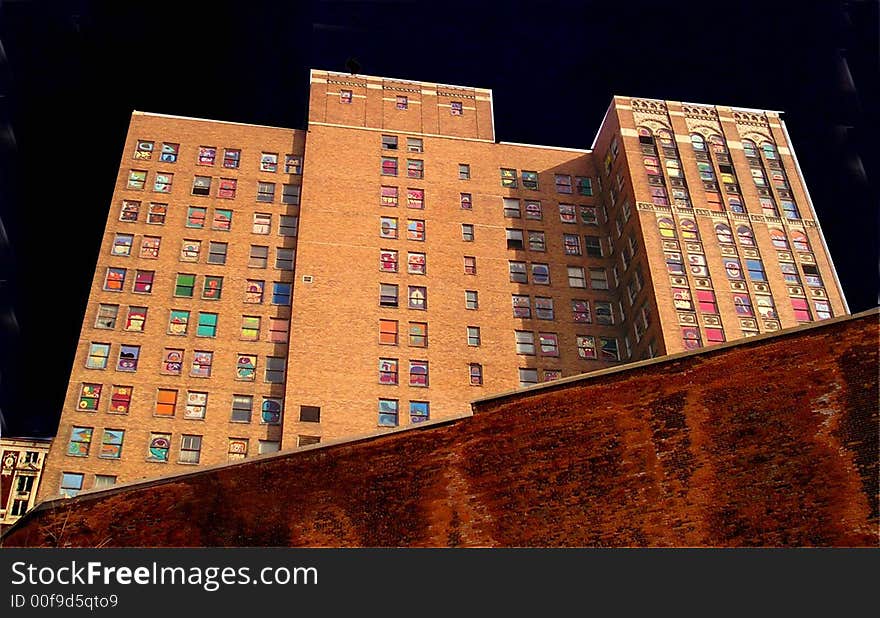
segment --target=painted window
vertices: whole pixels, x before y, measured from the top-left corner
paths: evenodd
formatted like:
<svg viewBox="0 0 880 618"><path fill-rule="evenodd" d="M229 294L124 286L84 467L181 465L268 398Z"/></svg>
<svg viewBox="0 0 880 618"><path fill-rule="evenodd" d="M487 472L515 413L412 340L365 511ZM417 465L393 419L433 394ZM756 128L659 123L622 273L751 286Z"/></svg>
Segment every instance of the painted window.
<svg viewBox="0 0 880 618"><path fill-rule="evenodd" d="M137 370L140 352L140 346L126 345L121 345L116 369L119 371L133 372Z"/></svg>
<svg viewBox="0 0 880 618"><path fill-rule="evenodd" d="M80 395L78 405L78 409L82 411L91 412L97 411L100 401L102 389L102 384L83 383L81 387Z"/></svg>
<svg viewBox="0 0 880 618"><path fill-rule="evenodd" d="M398 199L399 191L398 187L386 186L382 186L380 189L380 204L384 206L394 207L398 207Z"/></svg>
<svg viewBox="0 0 880 618"><path fill-rule="evenodd" d="M166 389L158 389L156 403L155 415L160 416L171 417L175 415L177 399L178 394L176 390Z"/></svg>
<svg viewBox="0 0 880 618"><path fill-rule="evenodd" d="M378 404L378 425L386 427L396 427L398 424L398 408L399 402L395 399L379 399Z"/></svg>
<svg viewBox="0 0 880 618"><path fill-rule="evenodd" d="M177 310L173 309L170 310L168 327L167 332L173 335L186 335L188 327L190 312L185 310Z"/></svg>
<svg viewBox="0 0 880 618"><path fill-rule="evenodd" d="M238 354L236 363L235 380L250 381L255 381L257 362L257 356L252 354Z"/></svg>
<svg viewBox="0 0 880 618"><path fill-rule="evenodd" d="M409 360L409 386L416 387L427 387L429 383L429 376L428 361L420 360Z"/></svg>
<svg viewBox="0 0 880 618"><path fill-rule="evenodd" d="M151 461L160 462L167 462L169 457L170 443L171 434L165 433L151 433L148 445L148 454L147 459Z"/></svg>
<svg viewBox="0 0 880 618"><path fill-rule="evenodd" d="M212 368L213 358L213 352L209 351L194 351L190 371L190 376L195 377L210 377Z"/></svg>
<svg viewBox="0 0 880 618"><path fill-rule="evenodd" d="M263 424L268 424L275 425L280 424L283 410L282 400L275 398L263 398L260 421Z"/></svg>

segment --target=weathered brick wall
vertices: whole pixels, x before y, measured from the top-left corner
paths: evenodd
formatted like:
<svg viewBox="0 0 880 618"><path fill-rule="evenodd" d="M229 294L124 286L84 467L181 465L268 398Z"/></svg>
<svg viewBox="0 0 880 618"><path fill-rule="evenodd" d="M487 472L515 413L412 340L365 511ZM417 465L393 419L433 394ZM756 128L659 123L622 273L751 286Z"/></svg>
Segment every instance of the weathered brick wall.
<svg viewBox="0 0 880 618"><path fill-rule="evenodd" d="M625 370L477 403L475 415L435 426L257 460L142 486L78 498L30 513L4 540L5 545L120 546L808 546L878 546L878 312L866 315Z"/></svg>

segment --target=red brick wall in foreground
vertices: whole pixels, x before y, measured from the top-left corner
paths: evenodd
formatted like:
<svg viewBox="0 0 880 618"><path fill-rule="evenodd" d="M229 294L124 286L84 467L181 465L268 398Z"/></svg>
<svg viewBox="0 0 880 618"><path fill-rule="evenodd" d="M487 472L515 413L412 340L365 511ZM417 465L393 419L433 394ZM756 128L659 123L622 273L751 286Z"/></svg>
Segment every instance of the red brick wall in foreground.
<svg viewBox="0 0 880 618"><path fill-rule="evenodd" d="M88 495L28 514L4 541L4 545L133 546L878 546L878 320L876 311L868 315L612 374L479 404L476 415L437 426L267 458L119 491Z"/></svg>

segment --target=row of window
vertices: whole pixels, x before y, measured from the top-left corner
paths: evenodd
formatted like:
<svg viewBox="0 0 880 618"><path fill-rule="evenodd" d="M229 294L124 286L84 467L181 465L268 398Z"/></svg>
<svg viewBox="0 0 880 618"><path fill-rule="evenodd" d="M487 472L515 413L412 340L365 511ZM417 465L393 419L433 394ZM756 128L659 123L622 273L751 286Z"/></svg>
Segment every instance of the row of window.
<svg viewBox="0 0 880 618"><path fill-rule="evenodd" d="M521 179L523 189L539 190L539 176L537 171L520 170L520 177L516 169L508 168L500 168L501 187L519 189L519 180ZM593 196L592 178L575 175L573 184L571 175L561 174L554 174L554 183L557 194L572 194L575 186L577 194L585 196Z"/></svg>
<svg viewBox="0 0 880 618"><path fill-rule="evenodd" d="M576 256L585 255L589 257L603 257L602 241L598 236L588 235L583 235L583 248L578 234L562 234L564 255ZM528 247L529 251L546 252L546 237L543 231L515 229L505 229L507 249L520 250L525 250L525 239L528 238ZM473 240L473 238L468 239L465 236L464 240Z"/></svg>
<svg viewBox="0 0 880 618"><path fill-rule="evenodd" d="M208 300L220 300L223 292L224 276L204 275L200 299ZM196 287L197 275L192 273L177 273L173 296L181 298L193 298ZM104 291L119 292L124 291L127 269L115 267L108 267L105 277L103 287ZM156 271L135 270L132 288L133 293L151 294ZM244 303L260 304L264 302L265 281L248 279L245 284ZM271 305L291 305L292 283L272 282L272 292Z"/></svg>
<svg viewBox="0 0 880 618"><path fill-rule="evenodd" d="M233 210L229 209L211 208L210 229L220 231L230 231L232 226ZM188 206L185 223L185 227L195 229L204 229L208 220L209 209L205 207ZM146 223L154 225L165 225L169 204L155 203L149 203L145 219ZM126 222L139 222L142 204L138 201L123 200L119 220ZM271 232L273 214L269 213L253 213L252 233L265 235ZM298 231L298 217L293 215L279 215L279 223L278 234L284 236L296 236Z"/></svg>
<svg viewBox="0 0 880 618"><path fill-rule="evenodd" d="M389 399L381 398L378 402L378 425L381 427L396 427L399 423L399 412L400 402L396 399ZM415 424L429 420L430 414L430 404L426 401L409 401L410 424Z"/></svg>
<svg viewBox="0 0 880 618"><path fill-rule="evenodd" d="M529 271L531 271L531 283L539 285L550 285L551 281L549 264L539 263L530 263L519 261L509 261L509 280L513 282L525 284L529 283ZM577 266L566 266L569 287L587 289L587 274L589 274L590 289L598 290L609 290L606 268L596 267L587 269Z"/></svg>
<svg viewBox="0 0 880 618"><path fill-rule="evenodd" d="M157 160L163 163L177 163L180 152L180 144L164 142L157 151L155 140L137 140L133 156L134 160L150 161L157 155ZM221 161L225 169L239 169L241 161L241 149L223 148L222 158L218 161L219 148L212 146L199 146L197 151L196 164L204 166L212 166ZM259 171L273 173L283 169L285 174L302 175L303 155L285 154L283 160L283 168L279 168L279 153L261 152L259 160Z"/></svg>
<svg viewBox="0 0 880 618"><path fill-rule="evenodd" d="M516 330L515 335L515 345L516 353L520 355L536 355L550 357L559 357L558 333L522 331ZM579 358L584 359L610 361L620 360L617 339L612 337L598 337L583 335L576 335L576 348ZM597 357L597 338L599 347Z"/></svg>
<svg viewBox="0 0 880 618"><path fill-rule="evenodd" d="M543 208L540 200L524 200L504 197L503 200L503 217L508 218L523 218L533 220L543 220ZM585 225L598 226L597 208L592 206L581 206L565 203L558 203L558 210L560 221L567 224L576 224L580 214L580 221Z"/></svg>
<svg viewBox="0 0 880 618"><path fill-rule="evenodd" d="M207 264L218 265L225 265L227 260L228 243L213 241L205 241L207 248L205 260ZM117 257L131 257L134 244L135 236L131 234L116 233L110 250L111 254ZM203 241L192 239L183 239L178 257L178 261L197 263L202 253L202 247ZM162 237L144 235L141 240L137 256L143 259L158 259L162 242ZM248 266L252 268L268 268L269 246L251 245L249 252ZM293 270L293 265L295 253L294 249L276 247L275 268L281 270Z"/></svg>
<svg viewBox="0 0 880 618"><path fill-rule="evenodd" d="M134 372L138 370L141 353L141 345L120 344L115 371ZM89 348L85 368L102 370L107 369L112 343L91 342ZM256 381L258 358L256 354L240 354L236 355L234 374L236 380L247 381ZM211 377L213 371L214 351L197 350L193 352L189 375L193 377ZM286 369L286 358L282 357L266 356L265 361L265 381L269 383L283 383ZM179 375L182 370L183 350L166 348L160 367L161 373Z"/></svg>
<svg viewBox="0 0 880 618"><path fill-rule="evenodd" d="M236 199L239 180L232 178L218 178L216 184L217 188L216 197L227 199ZM195 175L193 179L191 190L191 194L197 196L211 196L215 178L208 176ZM175 174L163 172L155 172L152 191L162 193L171 193ZM130 190L144 191L147 185L148 171L131 169L128 176L127 187ZM282 184L281 204L299 205L301 189L299 184ZM256 201L271 203L275 201L276 189L276 183L265 182L259 181L257 185Z"/></svg>
<svg viewBox="0 0 880 618"><path fill-rule="evenodd" d="M450 115L455 116L462 116L464 109L462 101L451 101L449 105ZM339 94L339 102L342 104L351 104L354 97L352 90L340 89ZM408 96L402 95L397 95L395 105L396 109L400 111L406 111L409 107L409 100Z"/></svg>
<svg viewBox="0 0 880 618"><path fill-rule="evenodd" d="M126 309L122 330L130 332L144 332L146 324L148 307L130 306ZM116 329L118 322L120 306L113 304L99 304L95 322L95 328L104 329ZM177 335L186 335L189 329L191 312L187 310L170 309L166 334ZM260 332L264 319L260 316L241 315L240 340L255 341L260 340ZM218 313L198 312L195 333L196 337L215 337L218 329ZM275 343L286 343L288 339L290 319L268 317L268 341Z"/></svg>

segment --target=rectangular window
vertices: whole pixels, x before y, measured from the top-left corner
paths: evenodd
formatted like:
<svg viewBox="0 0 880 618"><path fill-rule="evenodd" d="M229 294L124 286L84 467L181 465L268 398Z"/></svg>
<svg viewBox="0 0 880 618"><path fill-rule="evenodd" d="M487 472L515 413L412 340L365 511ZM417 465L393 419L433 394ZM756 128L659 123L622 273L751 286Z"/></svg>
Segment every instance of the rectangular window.
<svg viewBox="0 0 880 618"><path fill-rule="evenodd" d="M459 176L459 180L468 180L471 178L470 171L470 164L458 164Z"/></svg>
<svg viewBox="0 0 880 618"><path fill-rule="evenodd" d="M390 135L381 135L381 145L382 149L387 150L398 150L398 137Z"/></svg>
<svg viewBox="0 0 880 618"><path fill-rule="evenodd" d="M211 376L213 357L213 352L207 351L195 351L193 357L191 365L190 376L195 377L204 377L206 378Z"/></svg>
<svg viewBox="0 0 880 618"><path fill-rule="evenodd" d="M298 216L280 215L279 228L279 235L283 236L296 237L298 233Z"/></svg>
<svg viewBox="0 0 880 618"><path fill-rule="evenodd" d="M144 189L147 176L147 172L143 170L130 170L127 184L127 188L131 190L142 190Z"/></svg>
<svg viewBox="0 0 880 618"><path fill-rule="evenodd" d="M183 310L174 310L172 309L169 314L169 319L167 331L169 334L176 335L186 335L188 327L190 312Z"/></svg>
<svg viewBox="0 0 880 618"><path fill-rule="evenodd" d="M576 183L578 191L578 194L586 196L593 196L592 182L590 177L582 177L578 176L576 179Z"/></svg>
<svg viewBox="0 0 880 618"><path fill-rule="evenodd" d="M534 333L527 331L515 331L515 336L516 354L535 355L535 348Z"/></svg>
<svg viewBox="0 0 880 618"><path fill-rule="evenodd" d="M391 307L398 307L398 286L391 284L380 284L380 298L379 302L380 306Z"/></svg>
<svg viewBox="0 0 880 618"><path fill-rule="evenodd" d="M265 381L269 383L283 383L284 381L286 366L286 358L282 357L277 357L267 356L266 360Z"/></svg>
<svg viewBox="0 0 880 618"><path fill-rule="evenodd" d="M113 244L111 250L111 254L115 256L130 256L133 242L133 235L127 234L121 234L117 233L114 238Z"/></svg>
<svg viewBox="0 0 880 618"><path fill-rule="evenodd" d="M590 257L602 257L603 254L601 244L601 239L597 236L586 235L584 238L586 255Z"/></svg>
<svg viewBox="0 0 880 618"><path fill-rule="evenodd" d="M278 153L267 153L263 152L260 158L259 170L265 172L277 172L278 166Z"/></svg>
<svg viewBox="0 0 880 618"><path fill-rule="evenodd" d="M206 219L207 209L202 207L195 207L189 206L187 212L187 218L185 226L189 228L200 229L204 228Z"/></svg>
<svg viewBox="0 0 880 618"><path fill-rule="evenodd" d="M268 256L269 250L268 246L259 246L251 245L249 255L248 267L253 268L266 268L267 266Z"/></svg>
<svg viewBox="0 0 880 618"><path fill-rule="evenodd" d="M807 301L802 298L791 298L791 302L795 317L798 322L807 322L812 321L812 319Z"/></svg>
<svg viewBox="0 0 880 618"><path fill-rule="evenodd" d="M555 181L556 189L557 193L568 194L572 194L572 180L570 175L555 174Z"/></svg>
<svg viewBox="0 0 880 618"><path fill-rule="evenodd" d="M407 272L410 274L415 274L426 275L426 254L420 253L409 252L407 258Z"/></svg>
<svg viewBox="0 0 880 618"><path fill-rule="evenodd" d="M425 241L425 221L421 220L407 219L407 240L418 241Z"/></svg>
<svg viewBox="0 0 880 618"><path fill-rule="evenodd" d="M507 245L507 249L511 250L520 250L524 249L524 240L523 231L518 229L506 229L505 232Z"/></svg>
<svg viewBox="0 0 880 618"><path fill-rule="evenodd" d="M262 402L260 424L270 424L275 425L280 424L283 408L283 404L281 399L269 398L264 398Z"/></svg>
<svg viewBox="0 0 880 618"><path fill-rule="evenodd" d="M289 154L285 156L285 174L301 175L302 173L303 161L302 156L298 155Z"/></svg>
<svg viewBox="0 0 880 618"><path fill-rule="evenodd" d="M525 262L509 261L509 278L511 282L524 283L528 283L528 276Z"/></svg>
<svg viewBox="0 0 880 618"><path fill-rule="evenodd" d="M538 383L538 370L529 368L518 368L520 387L527 387Z"/></svg>
<svg viewBox="0 0 880 618"><path fill-rule="evenodd" d="M71 434L66 454L71 456L84 457L88 457L93 432L93 428L81 427L74 426L71 430Z"/></svg>
<svg viewBox="0 0 880 618"><path fill-rule="evenodd" d="M227 255L227 243L214 242L212 240L209 244L209 251L207 259L207 263L212 264L223 265L226 263Z"/></svg>
<svg viewBox="0 0 880 618"><path fill-rule="evenodd" d="M541 201L527 200L525 202L525 218L532 220L542 220L542 210Z"/></svg>
<svg viewBox="0 0 880 618"><path fill-rule="evenodd" d="M398 363L397 359L385 358L380 358L378 362L378 375L379 383L385 385L398 385Z"/></svg>
<svg viewBox="0 0 880 618"><path fill-rule="evenodd" d="M507 188L517 188L517 172L515 169L501 168L500 171L501 182L501 186Z"/></svg>
<svg viewBox="0 0 880 618"><path fill-rule="evenodd" d="M379 270L383 272L398 272L398 252L394 250L388 250L384 249L380 251L380 259Z"/></svg>
<svg viewBox="0 0 880 618"><path fill-rule="evenodd" d="M129 200L123 200L120 212L119 220L127 222L138 222L141 203L142 202Z"/></svg>
<svg viewBox="0 0 880 618"><path fill-rule="evenodd" d="M549 297L541 297L535 296L535 312L537 319L544 320L555 320L554 311L553 299Z"/></svg>
<svg viewBox="0 0 880 618"><path fill-rule="evenodd" d="M278 282L273 282L273 286L272 305L291 305L291 284Z"/></svg>
<svg viewBox="0 0 880 618"><path fill-rule="evenodd" d="M762 261L755 259L745 259L750 279L753 281L766 281L766 277L763 268Z"/></svg>
<svg viewBox="0 0 880 618"><path fill-rule="evenodd" d="M572 321L576 323L591 323L592 321L591 313L589 303L587 300L572 299L571 301Z"/></svg>
<svg viewBox="0 0 880 618"><path fill-rule="evenodd" d="M147 315L147 307L129 306L124 327L124 330L132 332L143 332Z"/></svg>
<svg viewBox="0 0 880 618"><path fill-rule="evenodd" d="M381 174L388 176L398 176L398 159L391 157L381 157Z"/></svg>
<svg viewBox="0 0 880 618"><path fill-rule="evenodd" d="M601 360L610 361L615 361L620 360L617 339L604 337L599 337L600 355Z"/></svg>
<svg viewBox="0 0 880 618"><path fill-rule="evenodd" d="M295 251L293 249L283 248L276 248L276 255L275 268L281 270L293 270L294 266Z"/></svg>
<svg viewBox="0 0 880 618"><path fill-rule="evenodd" d="M139 256L144 259L156 259L159 257L159 253L161 241L161 237L149 236L145 236L142 238Z"/></svg>
<svg viewBox="0 0 880 618"><path fill-rule="evenodd" d="M178 463L196 464L200 461L201 442L203 437L196 435L181 435L181 441Z"/></svg>
<svg viewBox="0 0 880 618"><path fill-rule="evenodd" d="M269 341L275 343L287 343L289 336L289 319L275 318L270 317L269 322Z"/></svg>
<svg viewBox="0 0 880 618"><path fill-rule="evenodd" d="M586 225L590 225L597 226L598 224L597 210L593 207L581 206L579 210L580 212L581 222Z"/></svg>
<svg viewBox="0 0 880 618"><path fill-rule="evenodd" d="M158 416L173 417L175 414L178 390L164 389L158 389L157 394L155 413Z"/></svg>
<svg viewBox="0 0 880 618"><path fill-rule="evenodd" d="M573 224L577 223L576 207L571 204L564 204L560 203L558 206L560 218L560 222L568 224Z"/></svg>
<svg viewBox="0 0 880 618"><path fill-rule="evenodd" d="M413 347L427 347L428 344L427 323L419 322L409 322L409 345Z"/></svg>
<svg viewBox="0 0 880 618"><path fill-rule="evenodd" d="M382 186L380 189L380 202L381 206L398 207L398 187Z"/></svg>
<svg viewBox="0 0 880 618"><path fill-rule="evenodd" d="M217 328L218 314L214 313L204 313L200 312L198 315L198 319L196 335L198 337L215 337Z"/></svg>
<svg viewBox="0 0 880 618"><path fill-rule="evenodd" d="M461 224L461 228L462 240L466 242L472 242L474 239L474 226L471 224Z"/></svg>
<svg viewBox="0 0 880 618"><path fill-rule="evenodd" d="M538 263L532 263L531 265L532 279L534 284L541 285L550 285L550 272L548 264Z"/></svg>
<svg viewBox="0 0 880 618"><path fill-rule="evenodd" d="M63 472L59 493L63 496L69 498L76 496L83 487L84 474L80 473Z"/></svg>
<svg viewBox="0 0 880 618"><path fill-rule="evenodd" d="M474 347L478 347L481 343L480 328L475 326L467 326L467 342L468 346Z"/></svg>
<svg viewBox="0 0 880 618"><path fill-rule="evenodd" d="M249 444L249 439L245 438L228 438L228 444L227 455L228 461L244 460L247 456Z"/></svg>
<svg viewBox="0 0 880 618"><path fill-rule="evenodd" d="M544 252L546 249L545 233L542 231L538 231L528 230L528 236L529 250L532 251Z"/></svg>
<svg viewBox="0 0 880 618"><path fill-rule="evenodd" d="M584 269L581 267L573 267L569 266L567 269L569 286L573 288L586 288L586 281Z"/></svg>
<svg viewBox="0 0 880 618"><path fill-rule="evenodd" d="M218 197L228 199L234 199L236 195L237 185L237 180L230 178L221 178L219 182Z"/></svg>
<svg viewBox="0 0 880 618"><path fill-rule="evenodd" d="M463 106L462 102L451 101L450 106L450 111L451 115L456 116L461 116L463 113Z"/></svg>
<svg viewBox="0 0 880 618"><path fill-rule="evenodd" d="M470 275L476 275L477 269L476 257L472 256L464 256L463 260L464 262L464 273Z"/></svg>
<svg viewBox="0 0 880 618"><path fill-rule="evenodd" d="M352 104L352 90L340 90L340 103L347 104Z"/></svg>
<svg viewBox="0 0 880 618"><path fill-rule="evenodd" d="M154 191L162 193L170 193L173 179L173 174L169 173L156 173L154 180Z"/></svg>
<svg viewBox="0 0 880 618"><path fill-rule="evenodd" d="M703 313L716 314L718 313L718 309L714 293L710 290L696 290L696 294L699 310Z"/></svg>
<svg viewBox="0 0 880 618"><path fill-rule="evenodd" d="M261 325L261 316L242 316L242 319L240 331L240 339L247 341L255 341L259 339L259 333Z"/></svg>
<svg viewBox="0 0 880 618"><path fill-rule="evenodd" d="M379 343L382 345L398 345L398 322L395 320L383 320L379 319Z"/></svg>
<svg viewBox="0 0 880 618"><path fill-rule="evenodd" d="M214 216L212 222L212 230L229 231L231 227L232 210L224 209L214 209Z"/></svg>
<svg viewBox="0 0 880 618"><path fill-rule="evenodd" d="M472 208L472 195L469 193L460 193L460 205L462 209L471 210Z"/></svg>
<svg viewBox="0 0 880 618"><path fill-rule="evenodd" d="M238 354L237 357L235 372L235 379L243 381L255 381L257 360L257 356L249 354Z"/></svg>
<svg viewBox="0 0 880 618"><path fill-rule="evenodd" d="M215 162L217 151L217 147L210 147L200 146L198 150L197 161L197 165L206 165L213 166Z"/></svg>
<svg viewBox="0 0 880 618"><path fill-rule="evenodd" d="M380 230L379 235L381 238L394 239L398 238L398 219L393 217L380 217Z"/></svg>
<svg viewBox="0 0 880 618"><path fill-rule="evenodd" d="M193 182L191 191L192 195L209 196L211 187L212 178L209 176L194 176Z"/></svg>
<svg viewBox="0 0 880 618"><path fill-rule="evenodd" d="M138 160L151 160L154 147L154 142L142 140L138 140L136 143L136 148L132 158Z"/></svg>
<svg viewBox="0 0 880 618"><path fill-rule="evenodd" d="M137 270L133 286L133 292L138 293L143 293L147 294L151 293L155 272L153 271L145 271Z"/></svg>
<svg viewBox="0 0 880 618"><path fill-rule="evenodd" d="M478 309L478 292L471 290L465 290L465 305L466 309L473 310Z"/></svg>
<svg viewBox="0 0 880 618"><path fill-rule="evenodd" d="M191 419L205 419L208 397L208 393L203 392L187 391L187 399L184 411L184 418Z"/></svg>
<svg viewBox="0 0 880 618"><path fill-rule="evenodd" d="M513 317L520 319L531 319L531 308L530 297L527 295L512 295L512 299Z"/></svg>
<svg viewBox="0 0 880 618"><path fill-rule="evenodd" d="M240 157L241 151L238 149L225 149L224 152L223 167L230 169L235 169L239 167Z"/></svg>
<svg viewBox="0 0 880 618"><path fill-rule="evenodd" d="M160 161L170 163L175 163L177 160L179 152L179 144L171 143L163 143L160 157Z"/></svg>
<svg viewBox="0 0 880 618"><path fill-rule="evenodd" d="M282 196L281 200L282 204L294 205L299 204L301 187L297 184L282 184Z"/></svg>
<svg viewBox="0 0 880 618"><path fill-rule="evenodd" d="M386 427L396 427L398 424L398 400L394 399L379 399L378 404L378 425Z"/></svg>
<svg viewBox="0 0 880 618"><path fill-rule="evenodd" d="M415 401L410 401L410 422L414 424L423 422L429 420L429 402Z"/></svg>
<svg viewBox="0 0 880 618"><path fill-rule="evenodd" d="M481 386L483 383L483 370L482 365L474 363L470 363L469 366L469 382L471 386Z"/></svg>
<svg viewBox="0 0 880 618"><path fill-rule="evenodd" d="M579 238L578 234L563 234L563 241L564 253L567 255L581 255L581 250Z"/></svg>
<svg viewBox="0 0 880 618"><path fill-rule="evenodd" d="M111 402L107 413L126 414L129 412L133 387L129 386L124 386L114 385L111 390Z"/></svg>
<svg viewBox="0 0 880 618"><path fill-rule="evenodd" d="M170 444L171 434L167 433L156 433L154 432L150 434L148 446L148 452L147 461L167 462L169 457Z"/></svg>
<svg viewBox="0 0 880 618"><path fill-rule="evenodd" d="M520 207L520 200L513 198L503 198L503 215L507 218L520 218L521 214Z"/></svg>
<svg viewBox="0 0 880 618"><path fill-rule="evenodd" d="M592 336L579 336L576 337L576 345L579 358L589 360L597 358L595 343L595 338Z"/></svg>
<svg viewBox="0 0 880 618"><path fill-rule="evenodd" d="M417 286L409 286L408 291L408 306L410 309L425 310L427 307L426 297L427 291L427 287Z"/></svg>
<svg viewBox="0 0 880 618"><path fill-rule="evenodd" d="M801 265L804 275L804 280L807 286L812 287L822 287L823 285L818 268L815 264L803 264Z"/></svg>
<svg viewBox="0 0 880 618"><path fill-rule="evenodd" d="M271 227L271 214L261 213L255 213L253 217L252 233L257 234L269 234Z"/></svg>
<svg viewBox="0 0 880 618"><path fill-rule="evenodd" d="M754 311L752 307L750 298L747 293L734 293L733 298L734 306L737 314L741 316L754 317Z"/></svg>
<svg viewBox="0 0 880 618"><path fill-rule="evenodd" d="M320 421L321 408L318 406L301 405L299 419L300 422L310 422L319 423Z"/></svg>
<svg viewBox="0 0 880 618"><path fill-rule="evenodd" d="M590 285L592 289L603 290L609 289L608 286L607 271L603 268L590 268Z"/></svg>
<svg viewBox="0 0 880 618"><path fill-rule="evenodd" d="M140 346L125 345L121 345L116 369L119 371L133 372L137 370L140 351Z"/></svg>
<svg viewBox="0 0 880 618"><path fill-rule="evenodd" d="M414 387L427 387L429 383L428 368L428 362L421 360L410 360L409 365L409 386Z"/></svg>
<svg viewBox="0 0 880 618"><path fill-rule="evenodd" d="M407 207L415 209L424 209L424 189L419 189L409 188L407 191Z"/></svg>
<svg viewBox="0 0 880 618"><path fill-rule="evenodd" d="M257 202L263 202L270 203L274 202L276 183L262 182L258 182L258 189L256 199Z"/></svg>
<svg viewBox="0 0 880 618"><path fill-rule="evenodd" d="M259 280L247 280L246 282L244 303L253 304L262 304L264 291L265 281Z"/></svg>
<svg viewBox="0 0 880 618"><path fill-rule="evenodd" d="M205 276L202 294L202 299L215 300L220 300L222 293L223 277L215 276Z"/></svg>
<svg viewBox="0 0 880 618"><path fill-rule="evenodd" d="M530 171L522 170L522 180L523 188L533 190L538 190L538 173L534 171Z"/></svg>
<svg viewBox="0 0 880 618"><path fill-rule="evenodd" d="M396 109L402 111L408 109L408 96L398 95L396 97Z"/></svg>
<svg viewBox="0 0 880 618"><path fill-rule="evenodd" d="M170 375L181 375L182 369L182 364L184 353L184 349L165 348L163 352L163 357L160 369L160 373Z"/></svg>
<svg viewBox="0 0 880 618"><path fill-rule="evenodd" d="M99 304L96 317L95 326L96 328L109 329L113 329L116 327L119 305Z"/></svg>
<svg viewBox="0 0 880 618"><path fill-rule="evenodd" d="M417 138L407 137L407 151L415 153L422 153L424 149L423 141L421 138Z"/></svg>
<svg viewBox="0 0 880 618"><path fill-rule="evenodd" d="M556 333L539 333L538 335L540 347L540 352L541 356L559 357L558 344L558 337Z"/></svg>
<svg viewBox="0 0 880 618"><path fill-rule="evenodd" d="M109 291L122 291L126 275L126 269L122 268L111 268L113 267L107 269L103 286L103 289Z"/></svg>
<svg viewBox="0 0 880 618"><path fill-rule="evenodd" d="M594 301L596 319L596 323L600 325L613 325L614 323L613 306L611 302L605 301Z"/></svg>

